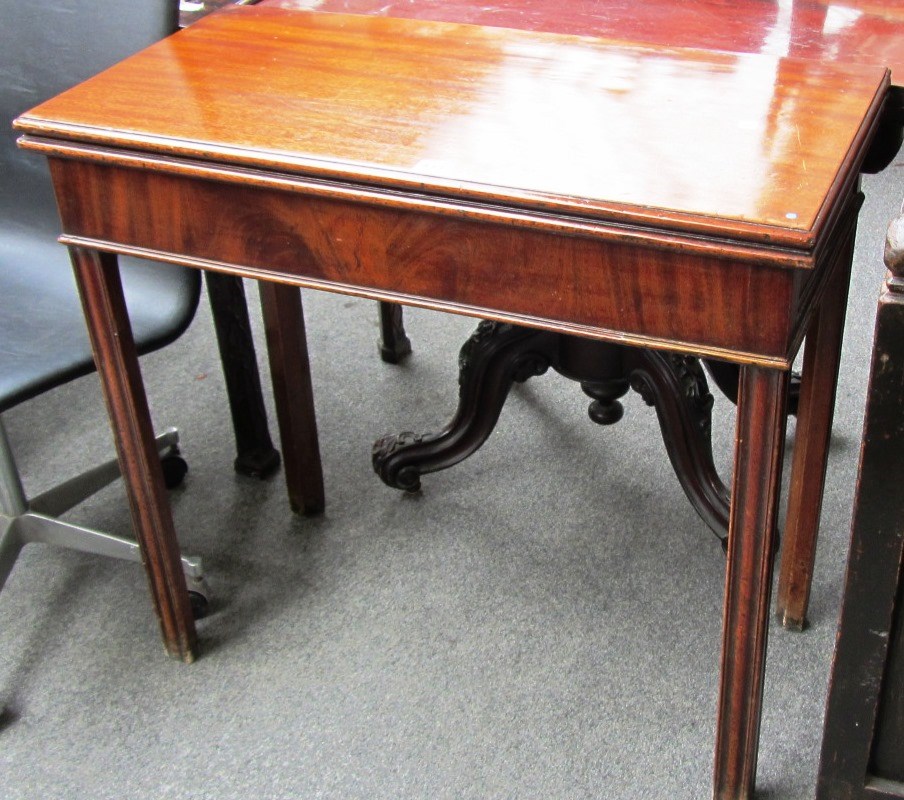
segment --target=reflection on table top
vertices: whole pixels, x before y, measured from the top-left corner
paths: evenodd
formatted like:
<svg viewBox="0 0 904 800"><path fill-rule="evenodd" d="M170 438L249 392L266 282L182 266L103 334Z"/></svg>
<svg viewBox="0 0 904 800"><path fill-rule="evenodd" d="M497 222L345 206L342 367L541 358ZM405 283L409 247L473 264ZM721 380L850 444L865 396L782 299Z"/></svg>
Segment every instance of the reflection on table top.
<svg viewBox="0 0 904 800"><path fill-rule="evenodd" d="M610 38L676 47L686 47L890 66L894 83L904 86L904 0L674 0L260 0L265 5L333 12L378 15L489 25Z"/></svg>
<svg viewBox="0 0 904 800"><path fill-rule="evenodd" d="M804 247L811 245L824 205L851 168L846 159L885 86L883 69L770 57L669 49L550 34L406 20L297 12L249 5L209 17L26 114L18 126L34 134L266 167L476 200L682 230L710 230L732 238Z"/></svg>
<svg viewBox="0 0 904 800"><path fill-rule="evenodd" d="M207 15L230 5L244 5L253 4L257 0L179 0L179 27L184 28Z"/></svg>

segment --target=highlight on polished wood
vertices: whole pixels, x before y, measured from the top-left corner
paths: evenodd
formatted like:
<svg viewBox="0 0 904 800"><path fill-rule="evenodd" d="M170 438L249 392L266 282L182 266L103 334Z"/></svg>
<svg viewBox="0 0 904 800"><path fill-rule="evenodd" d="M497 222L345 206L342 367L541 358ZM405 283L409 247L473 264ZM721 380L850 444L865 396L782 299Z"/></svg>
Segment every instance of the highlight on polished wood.
<svg viewBox="0 0 904 800"><path fill-rule="evenodd" d="M231 5L245 5L254 4L257 0L179 0L178 17L179 27L183 28L193 24L205 16Z"/></svg>
<svg viewBox="0 0 904 800"><path fill-rule="evenodd" d="M800 248L812 247L826 199L837 190L837 179L851 170L836 155L848 153L888 80L880 69L759 56L702 53L605 42L587 38L438 23L297 12L251 6L221 11L24 115L16 125L28 134L294 171L317 177L362 181L389 188L420 188L434 194L491 203L501 197L529 208L693 232L716 231L729 238Z"/></svg>
<svg viewBox="0 0 904 800"><path fill-rule="evenodd" d="M722 51L890 66L895 84L904 85L904 2L900 0L707 0L605 0L562 0L553 4L546 0L259 0L265 6L453 22L591 36L658 45Z"/></svg>

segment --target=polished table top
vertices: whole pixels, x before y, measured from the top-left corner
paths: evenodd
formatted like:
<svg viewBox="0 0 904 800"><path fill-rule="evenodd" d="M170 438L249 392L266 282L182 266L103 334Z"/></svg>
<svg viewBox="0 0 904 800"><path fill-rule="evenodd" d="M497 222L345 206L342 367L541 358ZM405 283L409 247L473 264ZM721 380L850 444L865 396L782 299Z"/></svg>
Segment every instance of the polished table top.
<svg viewBox="0 0 904 800"><path fill-rule="evenodd" d="M233 9L207 19L24 115L17 125L30 133L255 166L287 168L307 175L423 191L481 202L499 202L612 222L638 224L794 248L812 248L821 230L823 206L855 167L846 160L887 80L880 69L782 58L691 52L566 36L427 22L414 26L392 19L296 13L254 7Z"/></svg>
<svg viewBox="0 0 904 800"><path fill-rule="evenodd" d="M626 341L777 366L793 361L817 287L806 285L844 211L837 200L854 186L867 140L878 120L889 76L883 68L659 48L560 35L397 19L310 13L251 6L225 9L27 113L17 121L27 147L101 163L119 159L158 173L230 169L232 183L254 182L247 168L306 182L299 192L427 213L414 229L404 229L384 215L379 225L329 204L316 207L321 233L287 249L281 260L252 254L268 272L281 267L311 287L359 287L362 294ZM164 257L158 235L164 227L172 238L169 252L195 255L214 268L231 236L243 267L251 267L245 234L234 227L204 241L174 224L144 231L99 207L95 213L76 184L60 193L64 220L75 203L82 220L66 234L155 249L146 255ZM435 230L435 216L485 222L479 254L452 230ZM674 253L672 260L625 249L637 246ZM567 234L569 253L544 234ZM774 313L762 318L764 297ZM132 220L152 211L133 209Z"/></svg>

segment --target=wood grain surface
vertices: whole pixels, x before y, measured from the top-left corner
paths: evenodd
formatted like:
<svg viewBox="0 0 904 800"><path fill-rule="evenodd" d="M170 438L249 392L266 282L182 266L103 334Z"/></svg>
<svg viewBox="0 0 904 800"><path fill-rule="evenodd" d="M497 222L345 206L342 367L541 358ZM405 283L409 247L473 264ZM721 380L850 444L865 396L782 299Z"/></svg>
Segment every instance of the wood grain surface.
<svg viewBox="0 0 904 800"><path fill-rule="evenodd" d="M558 35L386 18L320 14L251 6L225 9L22 116L16 126L32 134L271 168L480 201L802 248L812 247L829 200L858 167L851 159L880 103L888 80L885 70L764 56L697 53Z"/></svg>
<svg viewBox="0 0 904 800"><path fill-rule="evenodd" d="M684 252L638 236L634 240L612 241L566 229L528 227L516 219L459 219L412 206L387 209L360 197L342 198L310 196L282 179L270 185L241 183L225 168L182 174L55 158L50 160L67 242L257 278L267 278L304 286L402 302L625 343L659 347L769 366L789 366L820 290L822 270L789 269L724 254L719 249ZM838 244L833 236L826 249L830 251Z"/></svg>

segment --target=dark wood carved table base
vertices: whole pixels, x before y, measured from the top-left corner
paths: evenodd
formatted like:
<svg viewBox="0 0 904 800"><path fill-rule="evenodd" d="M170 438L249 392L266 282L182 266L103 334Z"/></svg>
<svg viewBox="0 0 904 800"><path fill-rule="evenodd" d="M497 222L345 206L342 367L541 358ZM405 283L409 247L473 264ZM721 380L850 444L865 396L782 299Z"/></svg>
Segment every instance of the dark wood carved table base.
<svg viewBox="0 0 904 800"><path fill-rule="evenodd" d="M714 466L710 440L712 399L700 360L690 356L632 347L484 320L460 351L459 407L450 423L438 433L418 435L413 433L386 436L374 443L373 466L386 485L414 492L420 487L420 476L456 465L476 451L492 433L512 384L543 374L550 368L579 383L583 391L593 399L589 407L589 418L604 426L621 420L624 409L619 401L631 388L656 409L669 459L687 496L703 520L724 543L728 530L729 494Z"/></svg>
<svg viewBox="0 0 904 800"><path fill-rule="evenodd" d="M620 399L633 388L657 413L666 450L677 478L695 510L727 550L730 495L714 465L711 441L713 399L703 367L704 363L719 388L731 401L736 403L740 371L738 365L674 353L632 347L484 320L459 352L459 404L453 419L438 433L417 434L412 432L383 436L374 444L372 458L375 471L388 486L413 492L420 488L420 476L452 467L476 452L492 433L512 385L545 373L550 368L579 383L581 388L592 400L587 411L591 420L601 425L611 425L621 420L624 410ZM788 414L796 414L800 387L799 375L792 374L788 402Z"/></svg>

